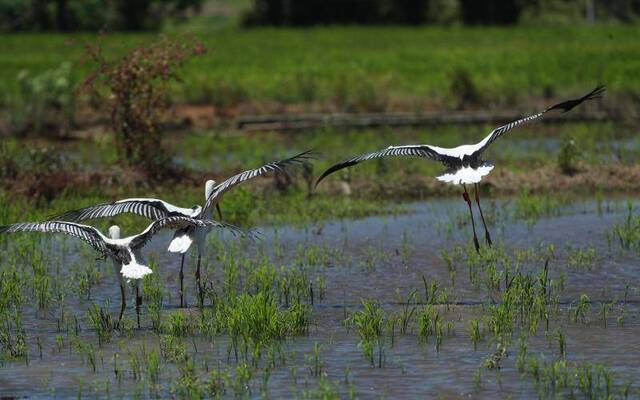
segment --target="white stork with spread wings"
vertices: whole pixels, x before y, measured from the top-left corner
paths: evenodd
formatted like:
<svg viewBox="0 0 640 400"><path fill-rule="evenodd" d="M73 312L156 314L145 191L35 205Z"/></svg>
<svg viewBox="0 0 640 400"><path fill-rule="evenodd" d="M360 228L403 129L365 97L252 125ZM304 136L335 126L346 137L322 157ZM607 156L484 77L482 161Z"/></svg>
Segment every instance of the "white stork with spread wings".
<svg viewBox="0 0 640 400"><path fill-rule="evenodd" d="M110 258L114 265L121 289L121 309L116 327L118 326L123 315L126 305L125 290L123 278L135 282L136 290L136 311L138 323L140 327L140 314L141 297L139 293L139 280L153 272L148 266L141 254L141 249L150 241L152 237L162 229L225 228L229 229L236 233L241 232L239 228L223 223L210 220L198 219L182 216L170 216L155 221L139 234L123 238L120 237L120 228L114 225L109 228L110 237L107 237L94 227L66 221L51 220L42 222L26 222L0 226L0 233L34 232L53 233L61 233L81 239L90 245L101 255L103 259Z"/></svg>
<svg viewBox="0 0 640 400"><path fill-rule="evenodd" d="M211 218L211 211L215 206L220 214L219 203L225 193L237 185L270 172L285 172L285 168L293 165L308 164L308 160L313 157L312 151L306 151L292 157L266 164L258 168L245 171L235 175L218 184L212 180L207 181L205 187L205 206L195 206L191 208L178 207L159 199L147 198L131 198L70 211L53 217L60 220L81 221L89 219L111 217L124 213L131 213L143 216L150 219L158 219L176 215L199 219ZM181 254L181 263L179 276L180 282L180 306L184 307L183 274L185 255L194 241L197 249L196 282L198 289L199 301L203 301L203 291L200 275L200 266L206 237L212 228L206 226L191 226L177 229L167 251Z"/></svg>
<svg viewBox="0 0 640 400"><path fill-rule="evenodd" d="M446 148L424 144L418 145L390 146L383 150L358 156L332 166L321 175L316 182L316 186L329 175L337 171L368 160L390 156L417 156L431 159L442 163L447 169L443 174L437 177L438 180L456 185L462 185L464 190L463 197L469 208L474 236L474 245L478 252L480 247L475 230L475 223L470 198L465 184L475 184L475 198L485 230L485 236L487 243L491 246L491 237L486 225L480 204L478 189L478 184L484 176L488 175L495 166L481 158L483 152L499 137L517 126L542 118L546 113L555 110L569 111L575 107L588 100L599 98L605 90L605 86L599 86L581 98L566 101L552 106L539 113L514 121L495 129L482 140L475 144L467 144L452 148Z"/></svg>

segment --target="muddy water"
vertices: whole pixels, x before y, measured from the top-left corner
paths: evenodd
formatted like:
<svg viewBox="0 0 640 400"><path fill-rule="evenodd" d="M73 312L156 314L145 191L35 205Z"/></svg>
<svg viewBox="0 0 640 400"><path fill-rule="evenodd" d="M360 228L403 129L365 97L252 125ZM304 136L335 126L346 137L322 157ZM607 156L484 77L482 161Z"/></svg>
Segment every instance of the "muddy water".
<svg viewBox="0 0 640 400"><path fill-rule="evenodd" d="M422 398L436 396L452 398L538 397L531 379L523 378L515 366L518 345L513 344L499 371L482 368L484 359L496 350L490 341L480 342L475 352L468 333L469 320L484 315L483 308L492 301L485 290L479 290L468 281L466 265L460 263L454 286L441 254L442 250L470 244L470 225L459 227L450 221L464 221L468 212L464 203L455 199L408 205L409 213L352 220L331 221L300 228L286 226L262 228L264 239L252 247L264 246L278 264L289 267L301 249L319 248L332 252L325 264L308 266L313 273L326 279L325 298L314 305L310 334L283 342L283 350L288 361L272 370L267 386L261 389L261 377L252 386L251 397L266 395L274 398L302 396L303 392L318 389L318 378L310 373L308 358L316 343L320 344L323 371L332 386L345 397L351 389L361 398ZM620 252L617 245L610 246L607 236L614 224L622 221L626 212L624 201L611 201L600 207L593 201L581 201L565 206L554 217L544 217L532 222L511 219L513 201L486 203L485 208L499 210L492 231L494 241L505 247L507 254L517 248L533 248L555 244L555 257L548 263L551 278L566 280L560 306L564 311L584 293L593 301L589 324L572 323L565 312L551 324L551 331L560 328L566 333L568 360L602 363L612 368L622 381L633 380L636 389L640 372L640 297L635 288L640 288L640 268L636 252ZM133 332L132 336L117 338L99 349L95 374L88 362L68 347L55 352L56 320L54 314L40 315L27 306L24 311L30 354L28 364L23 360L4 363L0 368L0 395L38 398L82 396L93 397L150 396L145 384L132 379L123 349L158 348L158 337L148 329L150 322L143 316L144 329ZM421 294L423 275L428 282L436 281L449 291L452 305L439 308L447 321L453 321L454 334L445 337L440 352L436 351L434 342L420 343L414 329L407 335L395 335L393 345L387 340L382 368L371 367L358 346L358 334L342 325L345 315L359 308L362 299L377 299L388 313L401 310L401 303L414 288ZM226 337L222 336L211 342L197 337L186 341L200 370L236 365L234 359L228 358ZM180 261L164 252L169 233L154 239L146 253L161 265L159 269L169 293L167 309L177 307L177 268ZM567 268L567 246L584 247L591 245L598 251L594 268L574 270ZM103 304L110 298L114 313L118 305L118 289L110 275L111 265L105 265L106 276L92 292L92 301ZM98 349L96 334L87 328L85 312L90 303L71 295L66 305L80 320L80 337ZM541 332L529 341L529 353L544 353L549 360L558 359L557 341ZM620 327L616 322L621 306L617 304L612 311L606 328L597 313L599 301L623 300L626 292L625 323ZM158 396L169 396L171 383L179 374L174 364L162 364ZM189 302L194 303L192 265L187 268L186 279ZM222 281L219 266L210 254L212 280ZM113 355L119 353L118 365L123 371L121 380L115 377ZM544 262L532 261L522 265L522 270L537 270ZM40 360L36 337L42 341L43 354ZM282 254L276 258L274 246L282 245ZM61 242L45 244L55 250ZM66 246L73 251L74 246L70 241Z"/></svg>

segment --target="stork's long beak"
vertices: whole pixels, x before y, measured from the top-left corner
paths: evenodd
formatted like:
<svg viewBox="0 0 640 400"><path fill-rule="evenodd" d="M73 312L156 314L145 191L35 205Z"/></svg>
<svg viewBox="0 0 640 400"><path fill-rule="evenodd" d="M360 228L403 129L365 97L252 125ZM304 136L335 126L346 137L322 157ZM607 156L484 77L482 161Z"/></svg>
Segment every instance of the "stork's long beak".
<svg viewBox="0 0 640 400"><path fill-rule="evenodd" d="M221 209L219 203L216 204L216 209L218 213L218 215L221 221L223 218L223 217Z"/></svg>

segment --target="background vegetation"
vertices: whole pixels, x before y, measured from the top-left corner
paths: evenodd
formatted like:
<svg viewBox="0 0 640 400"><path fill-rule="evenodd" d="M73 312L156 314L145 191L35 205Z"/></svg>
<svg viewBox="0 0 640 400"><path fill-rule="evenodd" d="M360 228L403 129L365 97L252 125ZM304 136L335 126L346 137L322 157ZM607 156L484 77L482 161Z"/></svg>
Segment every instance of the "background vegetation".
<svg viewBox="0 0 640 400"><path fill-rule="evenodd" d="M229 16L229 10L235 8L241 11L241 20L244 25L304 26L334 24L420 24L511 25L519 23L560 23L567 24L579 22L614 21L629 23L635 22L640 12L640 2L636 0L592 0L582 1L560 0L487 0L483 1L461 0L313 0L302 2L279 0L217 0L212 1L194 0L142 1L102 0L79 1L69 0L0 0L0 31L48 30L71 31L96 31L101 29L134 31L159 29L168 25L187 21L200 14L219 16Z"/></svg>
<svg viewBox="0 0 640 400"><path fill-rule="evenodd" d="M372 28L338 27L303 30L289 29L261 29L245 31L223 31L199 37L210 52L187 66L181 74L183 81L172 93L171 100L198 102L238 102L244 99L290 102L310 102L317 100L353 101L375 94L388 97L389 101L399 98L427 101L447 96L455 71L464 69L483 96L511 99L515 96L539 96L550 93L583 91L585 87L604 81L612 92L637 92L640 88L637 53L640 47L635 39L638 29L634 26L608 26L595 27L523 28ZM87 72L88 66L82 63L82 42L95 40L93 36L39 35L4 35L0 52L0 81L7 96L19 91L18 74L25 69L34 75L58 67L63 61L76 60L74 77L79 78ZM120 54L138 44L150 42L154 36L113 34L102 39L106 54Z"/></svg>
<svg viewBox="0 0 640 400"><path fill-rule="evenodd" d="M197 12L202 4L202 0L147 0L137 1L115 0L89 0L85 1L69 0L0 0L0 31L46 31L50 30L67 31L77 31L82 30L97 31L103 29L133 31L156 29L163 25L164 21L180 19L184 19L190 14Z"/></svg>
<svg viewBox="0 0 640 400"><path fill-rule="evenodd" d="M56 235L0 236L0 380L10 395L170 397L183 398L253 397L348 398L441 391L449 396L625 398L639 398L633 343L640 319L637 252L640 247L640 220L636 201L620 202L616 196L640 194L638 107L640 103L638 1L492 0L345 0L341 1L205 0L151 1L0 0L0 225L41 219L71 209L128 197L157 197L185 207L203 202L204 183L312 148L320 152L311 169L292 169L290 180L262 178L232 190L221 202L224 220L246 227L259 226L264 239L253 242L210 234L202 264L205 299L190 292L195 256L186 259L188 309L175 308L180 258L167 253L163 237L144 249L154 273L143 281L142 329L135 331L131 308L117 331L113 327L119 286L88 246ZM393 144L422 143L450 146L478 141L502 121L584 93L598 84L608 85L606 96L571 113L572 121L533 124L514 130L484 153L497 167L481 184L484 214L494 235L494 246L477 253L469 241L471 225L458 189L434 180L443 167L418 158L377 160L337 173L314 190L314 179L332 163ZM485 116L486 123L352 129L329 126L288 131L240 129L238 119L282 113L294 118L360 113L360 119L389 112ZM116 222L127 234L143 230L149 220L125 215L91 222L102 231Z"/></svg>
<svg viewBox="0 0 640 400"><path fill-rule="evenodd" d="M341 6L373 4L371 20L354 22L388 23L394 26L338 26L318 9L311 13L324 21L305 21L315 27L243 29L242 25L263 12L295 7L292 2L211 1L139 2L126 5L159 23L154 25L136 17L137 27L124 22L124 2L3 2L1 7L28 7L27 15L45 18L11 30L97 30L93 27L55 22L60 7L87 12L103 7L107 29L154 29L162 32L160 41L156 32L121 33L3 33L0 49L0 131L6 137L1 148L3 187L11 196L25 196L43 208L62 196L80 197L137 195L142 187L162 194L179 184L185 197L200 198L204 178L219 177L313 147L332 155L317 162L315 173L339 159L391 143L415 141L448 145L477 140L493 126L449 127L422 129L351 131L320 129L295 134L271 133L246 134L233 128L234 117L253 114L321 112L410 112L466 110L529 112L558 99L578 95L600 82L608 85L607 101L587 108L626 121L622 127L617 123L544 129L557 155L547 157L544 143L520 152L518 142L492 157L511 173L522 174L533 168L548 168L585 185L583 172L602 174L612 160L601 157L602 147L596 138L609 137L624 142L634 135L628 124L635 116L640 91L638 30L634 22L636 1L593 2L596 25L590 25L585 2L545 1L487 2L486 9L513 10L518 27L469 27L464 25L509 22L492 11L493 20L470 21L465 15L482 16L475 3L462 1L340 2ZM355 188L355 196L368 199L421 198L429 194L448 193L446 188L415 177L437 174L439 166L420 162L402 163L392 160L363 166L358 172L338 177ZM183 64L169 49L156 43L198 43L198 57ZM510 192L520 190L519 182L535 191L536 179L519 177L492 184L492 190ZM307 195L311 178L300 175L292 190L297 201ZM553 136L568 132L580 145L560 154L562 143ZM623 149L615 146L615 160L628 163L635 153L634 147ZM540 135L540 127L533 127L518 134L525 142ZM409 13L425 26L398 26ZM608 180L617 191L626 180ZM80 90L89 77L95 90ZM325 194L341 194L329 182ZM132 126L137 134L123 141ZM69 22L74 20L77 11L68 11ZM261 187L254 188L251 195L260 197ZM285 22L263 21L259 23L280 25ZM160 170L170 164L172 174ZM129 72L141 78L129 80Z"/></svg>

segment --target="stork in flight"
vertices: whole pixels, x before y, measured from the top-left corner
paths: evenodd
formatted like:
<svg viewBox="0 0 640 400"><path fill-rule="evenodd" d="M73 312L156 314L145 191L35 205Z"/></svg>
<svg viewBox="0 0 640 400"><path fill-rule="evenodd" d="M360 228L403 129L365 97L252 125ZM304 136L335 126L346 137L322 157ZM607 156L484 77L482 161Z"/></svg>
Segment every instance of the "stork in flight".
<svg viewBox="0 0 640 400"><path fill-rule="evenodd" d="M390 156L415 156L427 158L440 162L448 169L442 174L436 178L440 181L463 186L463 199L467 204L470 212L473 232L474 246L478 252L480 248L476 233L471 201L467 189L466 184L475 184L475 198L485 231L485 237L487 244L491 246L491 237L484 218L480 204L478 185L482 178L490 173L494 165L482 159L483 152L499 137L512 129L522 124L542 118L548 111L559 110L567 112L586 101L601 97L605 90L605 86L599 86L581 98L566 101L552 106L539 113L522 118L495 129L482 140L475 144L467 144L452 148L446 148L423 144L419 145L412 145L390 146L383 150L358 156L332 166L321 175L316 182L316 186L329 175L344 168L350 167L364 161Z"/></svg>
<svg viewBox="0 0 640 400"><path fill-rule="evenodd" d="M205 202L204 206L197 205L191 208L182 208L159 199L149 198L132 198L106 203L66 212L53 218L62 220L79 221L97 218L111 217L124 213L132 213L156 220L170 216L176 215L199 219L206 219L211 218L211 210L216 207L221 217L219 203L225 193L237 185L270 172L285 171L286 167L298 164L306 164L313 156L312 151L306 151L292 157L266 164L256 169L248 170L235 175L218 184L212 180L208 180L205 185ZM200 267L206 237L211 230L210 226L188 226L176 230L168 249L169 252L181 254L181 260L179 277L180 283L180 307L184 307L184 288L183 283L184 275L183 271L185 255L194 241L197 249L197 262L195 276L200 304L204 298L204 293L201 282Z"/></svg>
<svg viewBox="0 0 640 400"><path fill-rule="evenodd" d="M123 278L135 282L136 296L136 311L138 328L140 326L140 309L142 298L139 292L139 281L145 276L153 272L146 264L140 250L150 241L152 237L162 229L217 228L229 228L235 233L241 230L231 225L209 220L197 219L181 216L170 216L155 221L139 234L123 238L120 237L120 228L114 225L109 228L110 237L104 236L99 230L94 227L66 221L51 220L42 222L26 222L0 226L0 233L32 232L61 233L81 239L90 245L100 254L102 259L110 258L113 262L116 274L119 280L121 295L121 308L116 328L118 327L126 307L125 287Z"/></svg>

